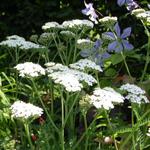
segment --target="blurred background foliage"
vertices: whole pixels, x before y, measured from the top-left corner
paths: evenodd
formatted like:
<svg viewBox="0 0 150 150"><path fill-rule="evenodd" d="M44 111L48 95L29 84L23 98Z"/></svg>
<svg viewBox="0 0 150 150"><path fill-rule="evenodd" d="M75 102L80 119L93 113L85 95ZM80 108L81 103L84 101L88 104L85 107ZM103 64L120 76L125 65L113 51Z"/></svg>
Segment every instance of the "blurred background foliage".
<svg viewBox="0 0 150 150"><path fill-rule="evenodd" d="M85 8L84 4L84 0L74 0L76 1L70 0L1 0L0 3L0 40L3 40L6 36L10 35L15 34L28 38L32 34L39 34L42 32L41 27L45 22L54 21L61 23L65 20L74 19L87 19L87 16L85 16L81 13L81 9ZM100 12L98 17L102 17L101 14L104 16L111 14L114 16L121 16L127 12L126 8L117 6L117 0L86 0L87 3L91 2L94 3L94 8L95 8ZM140 5L140 6L146 8L147 6L148 0L137 0ZM125 25L132 24L132 20L128 20L127 23L125 19Z"/></svg>

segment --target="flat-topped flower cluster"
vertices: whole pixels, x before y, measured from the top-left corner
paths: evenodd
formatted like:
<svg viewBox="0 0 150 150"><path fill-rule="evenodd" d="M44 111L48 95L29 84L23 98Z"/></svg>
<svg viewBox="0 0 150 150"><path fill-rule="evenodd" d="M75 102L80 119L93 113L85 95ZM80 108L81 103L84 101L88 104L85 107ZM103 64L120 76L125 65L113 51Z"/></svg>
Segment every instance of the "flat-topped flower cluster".
<svg viewBox="0 0 150 150"><path fill-rule="evenodd" d="M73 20L65 21L61 24L60 24L56 22L55 22L51 21L53 22L48 22L43 25L42 28L44 31L56 31L61 29L66 30L66 29L70 30L74 29L73 30L75 29L76 30L86 29L90 29L93 28L94 24L90 21L85 19L81 20L79 19L75 19Z"/></svg>
<svg viewBox="0 0 150 150"><path fill-rule="evenodd" d="M84 71L86 69L96 70L100 72L102 72L102 68L98 65L96 65L96 63L88 59L81 59L75 63L69 65L71 68L79 70L83 70Z"/></svg>
<svg viewBox="0 0 150 150"><path fill-rule="evenodd" d="M139 103L137 104L145 103L149 103L149 101L145 95L146 93L144 90L137 86L136 85L127 83L127 84L121 86L120 89L124 91L126 91L127 94L126 94L125 98L132 102L133 103Z"/></svg>
<svg viewBox="0 0 150 150"><path fill-rule="evenodd" d="M18 48L27 50L28 49L34 49L45 48L45 47L34 43L29 41L26 41L24 38L17 35L11 35L13 36L9 36L8 35L7 40L0 42L0 45L2 45L12 48L17 48L18 46Z"/></svg>
<svg viewBox="0 0 150 150"><path fill-rule="evenodd" d="M93 94L89 96L90 102L92 104L98 109L103 108L107 110L114 108L114 104L118 103L122 103L124 102L124 98L121 94L117 92L113 89L109 87L106 87L102 89L100 88L96 88L93 92Z"/></svg>
<svg viewBox="0 0 150 150"><path fill-rule="evenodd" d="M43 113L43 109L33 105L34 104L28 103L26 103L22 101L17 101L13 103L10 108L11 110L12 117L20 119L24 119L35 118L40 117Z"/></svg>
<svg viewBox="0 0 150 150"><path fill-rule="evenodd" d="M94 62L86 60L81 60L81 62L78 62L74 64L72 64L69 66L75 69L72 69L68 67L61 64L57 63L56 64L52 62L46 63L45 66L47 67L46 71L48 72L48 76L53 79L55 83L58 83L64 86L67 91L71 92L80 91L82 89L83 85L82 83L86 83L87 85L91 86L95 83L97 83L96 79L92 76L84 72L80 71L78 70L80 70L84 70L87 66L88 67L91 69L95 69L99 71L102 71L100 67L95 64ZM80 63L84 64L80 67ZM88 65L89 63L89 66Z"/></svg>
<svg viewBox="0 0 150 150"><path fill-rule="evenodd" d="M16 69L19 71L19 76L24 77L37 77L41 75L45 75L45 69L40 66L39 64L35 64L31 62L24 62L26 63L19 64L14 67Z"/></svg>

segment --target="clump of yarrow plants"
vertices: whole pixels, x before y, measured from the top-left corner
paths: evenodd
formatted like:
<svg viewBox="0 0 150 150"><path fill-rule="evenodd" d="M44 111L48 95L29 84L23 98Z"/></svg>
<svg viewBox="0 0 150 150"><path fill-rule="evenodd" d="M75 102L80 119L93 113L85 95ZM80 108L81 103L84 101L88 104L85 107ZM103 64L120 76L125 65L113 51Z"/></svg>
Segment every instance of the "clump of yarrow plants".
<svg viewBox="0 0 150 150"><path fill-rule="evenodd" d="M88 3L84 1L85 7L81 12L88 19L78 19L68 20L61 23L53 21L45 23L42 27L43 32L39 35L32 35L29 41L17 35L8 36L6 39L0 42L0 46L10 58L10 62L0 77L1 84L0 95L2 99L2 109L0 113L1 117L7 116L7 120L3 121L3 126L6 126L7 134L3 134L4 141L0 140L1 144L0 148L5 150L9 143L12 149L40 149L44 150L49 149L53 150L60 149L64 150L97 149L111 149L122 150L126 149L133 150L149 148L150 130L149 89L149 77L150 37L150 11L140 7L140 4L133 0L116 0L117 7L124 7L128 13L127 17L133 17L143 29L147 40L141 47L135 47L133 40L137 36L134 36L132 25L123 27L119 17L115 16L104 16L95 8L93 3ZM97 26L103 29L104 33L97 33L98 37L91 34ZM140 70L132 67L135 63L140 64L139 61L143 58L143 62ZM143 48L146 52L142 53Z"/></svg>

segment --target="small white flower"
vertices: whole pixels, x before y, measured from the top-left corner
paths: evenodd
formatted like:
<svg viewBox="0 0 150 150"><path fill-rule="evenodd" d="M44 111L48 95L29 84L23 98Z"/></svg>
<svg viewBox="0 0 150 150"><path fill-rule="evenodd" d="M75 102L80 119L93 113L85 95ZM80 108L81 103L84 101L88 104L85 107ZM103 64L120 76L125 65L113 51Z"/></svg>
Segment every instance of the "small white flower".
<svg viewBox="0 0 150 150"><path fill-rule="evenodd" d="M12 40L26 40L24 38L17 35L10 35L12 36L7 36L6 39L10 40L14 39Z"/></svg>
<svg viewBox="0 0 150 150"><path fill-rule="evenodd" d="M120 89L126 91L127 93L126 97L125 98L129 100L133 103L139 103L137 104L145 103L149 103L149 101L145 95L144 95L146 92L144 90L137 86L136 85L127 83L127 84L121 86Z"/></svg>
<svg viewBox="0 0 150 150"><path fill-rule="evenodd" d="M145 91L139 87L133 84L130 84L129 83L122 85L120 88L120 89L128 92L136 95L143 94L145 94Z"/></svg>
<svg viewBox="0 0 150 150"><path fill-rule="evenodd" d="M148 130L149 131L145 134L150 137L150 128L149 126Z"/></svg>
<svg viewBox="0 0 150 150"><path fill-rule="evenodd" d="M68 72L76 76L76 77L79 81L87 83L90 87L91 86L95 83L97 83L96 79L92 76L86 73L76 70L71 69L69 70L68 71Z"/></svg>
<svg viewBox="0 0 150 150"><path fill-rule="evenodd" d="M140 8L141 9L136 9L132 10L131 14L136 16L137 15L141 13L145 12L145 10Z"/></svg>
<svg viewBox="0 0 150 150"><path fill-rule="evenodd" d="M150 17L150 11L145 11L145 12L137 14L136 17L142 19L146 19Z"/></svg>
<svg viewBox="0 0 150 150"><path fill-rule="evenodd" d="M117 17L113 17L107 16L105 17L104 17L100 19L99 18L99 22L103 24L104 25L109 25L107 26L114 25L117 21Z"/></svg>
<svg viewBox="0 0 150 150"><path fill-rule="evenodd" d="M39 64L35 64L31 62L24 62L26 63L15 65L17 66L13 67L19 71L19 76L23 77L27 76L28 77L37 77L41 75L45 75L45 69L40 66Z"/></svg>
<svg viewBox="0 0 150 150"><path fill-rule="evenodd" d="M68 67L63 65L59 63L55 64L54 62L49 62L44 65L48 68L46 70L48 73L52 73L56 71L67 71L70 69Z"/></svg>
<svg viewBox="0 0 150 150"><path fill-rule="evenodd" d="M21 49L35 49L46 48L43 46L41 46L32 42L28 41L27 41L23 38L16 35L11 36L7 37L7 40L0 42L0 45L2 45L15 48L18 47Z"/></svg>
<svg viewBox="0 0 150 150"><path fill-rule="evenodd" d="M67 38L74 38L76 36L73 32L69 31L61 31L60 34Z"/></svg>
<svg viewBox="0 0 150 150"><path fill-rule="evenodd" d="M76 19L74 20L64 21L62 24L63 27L69 29L70 28L78 30L83 29L89 28L93 28L94 25L91 21L87 20L82 20Z"/></svg>
<svg viewBox="0 0 150 150"><path fill-rule="evenodd" d="M98 65L96 65L96 63L88 59L81 59L77 62L69 65L69 66L74 69L83 70L83 71L87 68L95 70L102 72L102 68Z"/></svg>
<svg viewBox="0 0 150 150"><path fill-rule="evenodd" d="M61 84L67 89L65 90L72 91L77 91L81 90L82 86L83 88L82 82L83 82L89 85L90 86L91 86L95 83L97 83L96 79L92 76L88 74L77 70L71 69L68 67L58 63L59 64L52 63L54 62L48 62L50 63L46 63L45 66L47 66L46 72L47 71L49 77L50 77L55 81L53 82ZM75 90L71 89L68 85L72 86ZM75 87L73 86L75 83ZM70 80L67 79L70 78Z"/></svg>
<svg viewBox="0 0 150 150"><path fill-rule="evenodd" d="M80 50L84 49L88 49L93 47L94 46L94 42L88 39L78 39L77 42L77 48L82 49Z"/></svg>
<svg viewBox="0 0 150 150"><path fill-rule="evenodd" d="M62 29L62 27L59 23L55 22L49 22L45 23L42 27L43 31L44 30L57 29L55 30L59 29Z"/></svg>
<svg viewBox="0 0 150 150"><path fill-rule="evenodd" d="M54 36L55 38L55 33L48 33L44 32L46 33L42 33L39 38L38 41L39 42L43 44L44 43L49 43L52 39L53 41Z"/></svg>
<svg viewBox="0 0 150 150"><path fill-rule="evenodd" d="M79 83L78 79L72 74L64 72L55 72L48 75L48 76L52 78L53 79L55 83L63 85L67 91L72 92L81 91L82 86L83 87L81 83Z"/></svg>
<svg viewBox="0 0 150 150"><path fill-rule="evenodd" d="M53 62L50 62L43 64L47 67L52 67L56 64Z"/></svg>
<svg viewBox="0 0 150 150"><path fill-rule="evenodd" d="M110 109L114 108L114 104L118 103L122 103L124 102L124 98L125 97L121 96L122 95L116 92L116 91L109 87L108 87L101 89L102 88L97 88L93 91L93 95L89 96L91 102L95 107L99 109L99 108Z"/></svg>
<svg viewBox="0 0 150 150"><path fill-rule="evenodd" d="M16 118L29 119L27 118L37 117L41 116L43 113L43 109L33 105L33 104L22 102L24 101L18 101L14 102L10 108L11 109L12 117Z"/></svg>
<svg viewBox="0 0 150 150"><path fill-rule="evenodd" d="M146 11L143 9L135 9L137 10L133 10L132 13L134 15L139 19L143 20L145 24L146 23L148 26L150 23L150 11Z"/></svg>
<svg viewBox="0 0 150 150"><path fill-rule="evenodd" d="M149 103L149 101L146 96L142 95L137 95L130 93L132 94L129 93L125 98L129 100L133 103L139 103L137 104L145 103Z"/></svg>

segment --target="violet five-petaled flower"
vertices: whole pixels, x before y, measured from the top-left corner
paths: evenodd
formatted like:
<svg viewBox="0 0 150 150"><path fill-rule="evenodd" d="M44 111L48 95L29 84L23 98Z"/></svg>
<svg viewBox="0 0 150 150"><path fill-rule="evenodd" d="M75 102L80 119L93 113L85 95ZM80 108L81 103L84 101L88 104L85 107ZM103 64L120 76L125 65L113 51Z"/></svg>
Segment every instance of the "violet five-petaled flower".
<svg viewBox="0 0 150 150"><path fill-rule="evenodd" d="M111 41L112 40L114 41L112 42L108 45L108 51L113 52L111 51L120 52L124 50L131 50L133 49L133 45L129 43L129 41L125 39L130 36L131 32L131 27L128 27L124 29L122 35L120 29L120 28L118 23L116 23L114 27L114 32L105 32L104 34L110 37Z"/></svg>
<svg viewBox="0 0 150 150"><path fill-rule="evenodd" d="M101 66L103 66L103 64L104 60L110 57L110 54L109 53L105 51L103 52L101 48L102 47L102 43L104 43L99 39L95 41L93 48L86 49L82 50L80 54L81 54L81 56L85 58L85 57L89 57L87 58L91 59L97 64Z"/></svg>
<svg viewBox="0 0 150 150"><path fill-rule="evenodd" d="M126 5L127 10L131 11L139 6L138 5L134 0L117 0L117 3L119 6Z"/></svg>
<svg viewBox="0 0 150 150"><path fill-rule="evenodd" d="M88 3L84 2L86 8L81 11L83 14L89 16L89 19L94 22L95 22L96 25L98 22L97 20L98 16L96 13L94 8L93 7L93 3L86 4Z"/></svg>

